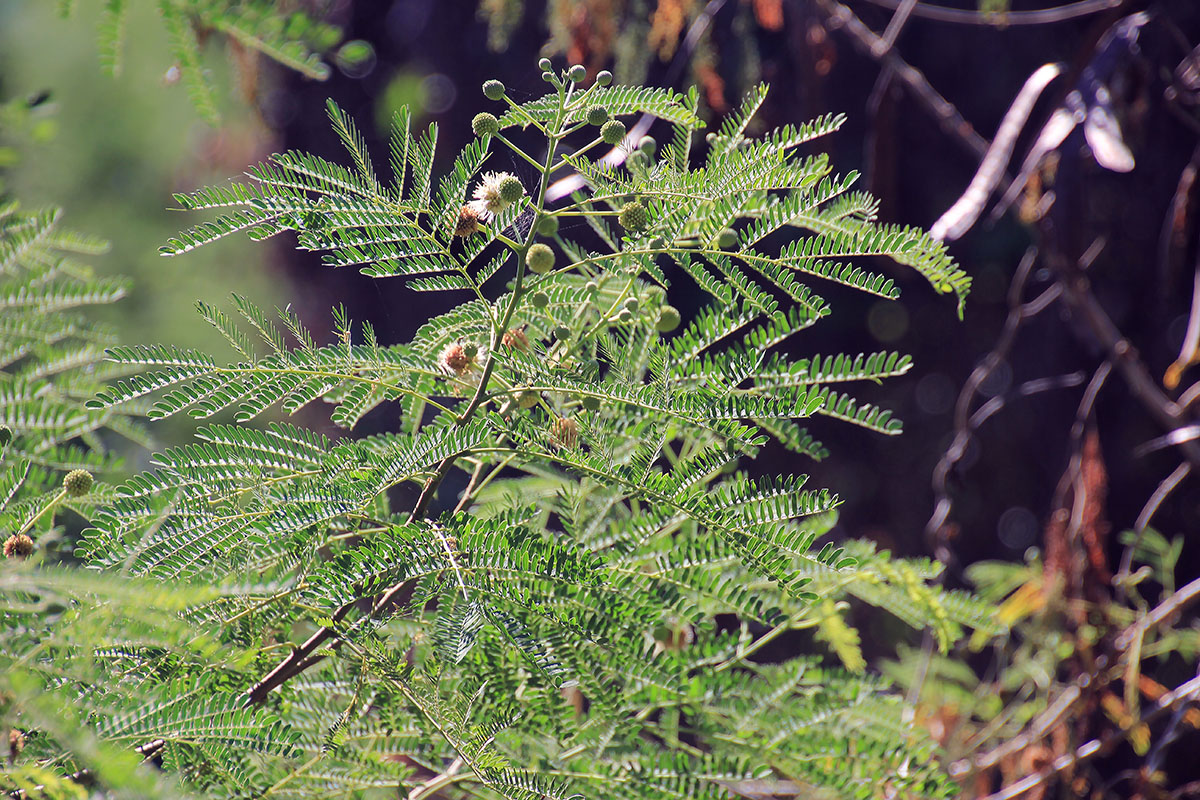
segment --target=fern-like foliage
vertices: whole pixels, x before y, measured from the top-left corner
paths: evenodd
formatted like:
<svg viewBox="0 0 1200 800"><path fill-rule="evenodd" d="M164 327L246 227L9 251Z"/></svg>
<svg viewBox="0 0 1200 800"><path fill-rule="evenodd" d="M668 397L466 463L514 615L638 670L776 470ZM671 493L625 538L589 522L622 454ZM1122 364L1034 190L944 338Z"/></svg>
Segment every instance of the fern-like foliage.
<svg viewBox="0 0 1200 800"><path fill-rule="evenodd" d="M81 783L99 782L125 797L168 798L186 796L186 790L171 778L138 768L138 762L170 740L189 747L245 749L259 743L277 754L288 736L267 712L242 710L235 692L213 680L203 686L145 680L150 673L129 674L128 667L173 662L201 664L220 648L217 640L190 629L181 612L219 596L213 587L168 586L65 568L81 523L114 498L113 484L93 479L122 473L121 440L150 445L138 403L119 404L104 410L87 409L84 402L125 369L104 360L104 348L115 343L111 332L88 317L89 307L112 302L125 295L125 281L98 277L80 257L105 251L107 243L61 228L57 208L27 214L13 201L0 208L0 539L4 545L0 582L5 604L0 635L0 730L6 731L6 767L0 774L0 790L16 797L77 798Z"/></svg>
<svg viewBox="0 0 1200 800"><path fill-rule="evenodd" d="M882 256L922 273L938 291L964 296L970 281L924 233L876 223L873 204L802 145L841 124L835 117L749 139L745 132L765 88L695 150L697 93L590 86L551 73L552 93L476 123L482 133L439 179L432 170L438 128L414 133L406 111L393 120L389 177L378 173L352 121L331 103L330 118L349 153L349 167L307 153L283 153L249 170L249 180L177 197L183 208L218 212L166 244L170 256L244 230L257 240L290 230L331 265L404 280L415 290L460 292L464 302L423 325L411 342L389 345L339 312L333 338L324 344L288 310L271 314L235 295L231 309L198 306L234 351L224 359L167 345L109 347L112 368L131 372L97 391L90 414L142 407L150 417L235 411L237 421L205 423L192 443L156 454L152 470L127 480L93 519L78 553L99 576L181 591L156 624L188 626L187 646L145 649L139 640L112 651L113 672L154 699L95 695L95 736L133 746L160 741L161 762L203 797L370 797L373 790L488 798L678 798L823 791L846 797L953 795L930 740L907 720L898 695L867 669L850 604L875 605L947 646L967 628L993 629L986 605L936 586L937 564L894 558L865 543L832 540L839 498L800 475L756 477L738 468L772 440L815 459L827 453L806 427L843 421L891 434L900 429L889 413L846 393L854 384L904 374L911 362L899 353L790 355L780 347L830 313L812 286L835 283L894 299L894 280L854 265L861 256ZM605 167L587 156L602 140L585 120L594 105L615 116L650 112L672 131L666 147L644 143L626 168ZM248 425L274 407L291 413L320 400L346 430L376 408L400 412L394 431L338 441L286 422ZM678 280L695 284L713 300L683 326L667 294ZM489 172L489 157L501 147L538 166L536 184ZM768 645L810 630L823 645L780 664L762 659ZM584 175L588 188L558 207L546 204L547 185L566 169Z"/></svg>
<svg viewBox="0 0 1200 800"><path fill-rule="evenodd" d="M183 81L194 107L206 121L215 124L219 119L216 89L202 62L202 47L209 37L217 35L227 39L231 47L251 56L262 56L312 79L325 80L330 70L320 56L335 47L341 39L341 30L311 17L301 9L288 10L275 0L158 0L156 5L164 26L170 52L175 61L168 75ZM98 45L101 64L106 73L117 76L122 70L126 19L133 3L129 0L100 0L101 12L97 27ZM72 14L77 4L72 0L59 0L59 10L64 17Z"/></svg>
<svg viewBox="0 0 1200 800"><path fill-rule="evenodd" d="M25 213L15 200L0 206L0 422L13 433L6 452L50 476L57 471L76 469L109 470L119 466L104 433L114 433L140 444L149 444L149 436L139 420L144 415L138 403L116 403L105 409L90 409L84 406L108 381L129 371L103 358L105 348L116 344L112 332L85 315L87 307L111 303L123 297L128 287L125 280L99 277L77 257L106 251L107 242L60 228L58 208Z"/></svg>

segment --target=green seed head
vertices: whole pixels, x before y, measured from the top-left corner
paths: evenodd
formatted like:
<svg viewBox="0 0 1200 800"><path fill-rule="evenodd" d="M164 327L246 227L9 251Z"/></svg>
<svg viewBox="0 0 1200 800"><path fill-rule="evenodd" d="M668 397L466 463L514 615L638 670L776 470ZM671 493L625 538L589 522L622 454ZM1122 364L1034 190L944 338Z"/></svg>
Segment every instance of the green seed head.
<svg viewBox="0 0 1200 800"><path fill-rule="evenodd" d="M586 68L582 65L576 64L571 67L568 73L568 76L573 83L581 83L586 77Z"/></svg>
<svg viewBox="0 0 1200 800"><path fill-rule="evenodd" d="M13 431L8 425L0 425L0 448L4 447L12 441L13 437Z"/></svg>
<svg viewBox="0 0 1200 800"><path fill-rule="evenodd" d="M738 242L738 236L734 230L726 228L719 233L717 237L717 245L719 249L726 250L730 250L737 246Z"/></svg>
<svg viewBox="0 0 1200 800"><path fill-rule="evenodd" d="M63 482L63 486L69 496L74 497L81 497L87 494L90 490L93 484L94 480L93 476L87 470L77 469L69 472L65 477Z"/></svg>
<svg viewBox="0 0 1200 800"><path fill-rule="evenodd" d="M617 320L622 323L627 324L633 321L634 317L633 313L627 309L623 309L617 316Z"/></svg>
<svg viewBox="0 0 1200 800"><path fill-rule="evenodd" d="M473 360L478 355L478 344L471 342L469 342L462 345L464 355L469 359Z"/></svg>
<svg viewBox="0 0 1200 800"><path fill-rule="evenodd" d="M625 230L637 232L642 230L649 224L649 215L646 207L639 202L632 202L626 204L622 209L618 218L619 223Z"/></svg>
<svg viewBox="0 0 1200 800"><path fill-rule="evenodd" d="M499 100L503 97L505 90L504 84L498 80L493 80L484 81L482 89L486 98L494 101Z"/></svg>
<svg viewBox="0 0 1200 800"><path fill-rule="evenodd" d="M583 408L589 411L595 411L599 409L601 402L599 398L590 395L586 395L581 398L581 401Z"/></svg>
<svg viewBox="0 0 1200 800"><path fill-rule="evenodd" d="M546 308L549 302L549 296L543 291L538 291L531 296L530 301L533 307L537 309L542 309Z"/></svg>
<svg viewBox="0 0 1200 800"><path fill-rule="evenodd" d="M539 60L538 65L539 69L543 71L549 71L552 66L550 59L544 57Z"/></svg>
<svg viewBox="0 0 1200 800"><path fill-rule="evenodd" d="M566 326L560 325L553 328L553 337L559 341L564 341L570 338L570 330Z"/></svg>
<svg viewBox="0 0 1200 800"><path fill-rule="evenodd" d="M636 313L640 307L640 300L636 297L629 297L623 302L623 307L632 313Z"/></svg>
<svg viewBox="0 0 1200 800"><path fill-rule="evenodd" d="M480 137L496 135L500 130L497 117L487 112L483 112L476 115L472 121L472 129L476 136Z"/></svg>
<svg viewBox="0 0 1200 800"><path fill-rule="evenodd" d="M554 77L553 73L549 71L541 72L541 77L543 81L550 83L554 83Z"/></svg>
<svg viewBox="0 0 1200 800"><path fill-rule="evenodd" d="M590 294L595 293L598 289L598 283L594 281L588 281L584 287L586 292Z"/></svg>
<svg viewBox="0 0 1200 800"><path fill-rule="evenodd" d="M607 122L609 117L607 109L603 106L597 105L593 105L586 110L586 120L588 124L597 127L602 126Z"/></svg>
<svg viewBox="0 0 1200 800"><path fill-rule="evenodd" d="M675 330L681 324L681 316L678 310L674 306L666 305L661 308L658 319L656 323L656 329L660 332L666 333Z"/></svg>
<svg viewBox="0 0 1200 800"><path fill-rule="evenodd" d="M541 243L535 243L529 249L526 255L526 263L530 270L537 274L544 274L553 269L555 261L555 256L553 250L545 244Z"/></svg>
<svg viewBox="0 0 1200 800"><path fill-rule="evenodd" d="M511 204L516 202L524 196L525 190L519 179L512 175L509 175L501 180L499 187L500 198L506 203Z"/></svg>
<svg viewBox="0 0 1200 800"><path fill-rule="evenodd" d="M612 145L619 144L624 138L626 134L626 127L621 121L614 119L603 124L600 132L602 141L607 144Z"/></svg>
<svg viewBox="0 0 1200 800"><path fill-rule="evenodd" d="M538 233L545 236L553 236L558 232L559 226L559 220L553 216L545 216L540 219L538 223Z"/></svg>
<svg viewBox="0 0 1200 800"><path fill-rule="evenodd" d="M638 145L638 149L649 154L653 154L656 150L657 144L656 140L650 136L644 136L640 141Z"/></svg>
<svg viewBox="0 0 1200 800"><path fill-rule="evenodd" d="M596 77L596 83L602 87L606 87L612 83L613 77L612 73L607 70L601 70Z"/></svg>

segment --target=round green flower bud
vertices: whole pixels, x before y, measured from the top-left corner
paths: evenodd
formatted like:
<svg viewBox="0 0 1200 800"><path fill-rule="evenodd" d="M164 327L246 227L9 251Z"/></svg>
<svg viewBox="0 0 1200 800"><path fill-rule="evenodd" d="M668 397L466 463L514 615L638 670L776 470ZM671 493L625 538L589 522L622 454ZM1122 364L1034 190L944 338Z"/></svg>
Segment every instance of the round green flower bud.
<svg viewBox="0 0 1200 800"><path fill-rule="evenodd" d="M586 395L581 398L581 401L583 408L589 411L595 411L600 408L601 402L599 398L590 395Z"/></svg>
<svg viewBox="0 0 1200 800"><path fill-rule="evenodd" d="M521 199L525 194L525 190L519 179L512 175L509 175L501 180L499 187L500 198L506 203L514 203Z"/></svg>
<svg viewBox="0 0 1200 800"><path fill-rule="evenodd" d="M639 202L632 202L626 204L622 209L618 218L619 224L625 229L629 231L641 231L649 224L649 215L646 207Z"/></svg>
<svg viewBox="0 0 1200 800"><path fill-rule="evenodd" d="M478 344L471 342L462 345L463 355L469 360L473 360L478 354Z"/></svg>
<svg viewBox="0 0 1200 800"><path fill-rule="evenodd" d="M481 112L474 117L472 121L472 129L475 135L479 137L496 135L500 129L497 117L491 113Z"/></svg>
<svg viewBox="0 0 1200 800"><path fill-rule="evenodd" d="M550 247L542 243L535 243L528 250L526 256L526 263L530 270L537 274L544 274L548 272L553 268L555 261L555 256Z"/></svg>
<svg viewBox="0 0 1200 800"><path fill-rule="evenodd" d="M482 89L486 98L494 101L502 99L505 91L505 87L503 83L498 80L493 80L484 81Z"/></svg>
<svg viewBox="0 0 1200 800"><path fill-rule="evenodd" d="M517 395L519 408L528 409L536 405L541 396L538 392L530 391L522 391Z"/></svg>
<svg viewBox="0 0 1200 800"><path fill-rule="evenodd" d="M597 282L593 281L587 281L584 287L586 292L590 294L595 293L599 287Z"/></svg>
<svg viewBox="0 0 1200 800"><path fill-rule="evenodd" d="M542 80L549 83L553 83L554 79L554 76L552 72L547 71L541 73Z"/></svg>
<svg viewBox="0 0 1200 800"><path fill-rule="evenodd" d="M90 490L93 484L94 480L93 476L88 471L80 469L70 471L64 478L63 486L69 496L74 497L81 497L87 494Z"/></svg>
<svg viewBox="0 0 1200 800"><path fill-rule="evenodd" d="M716 142L717 136L716 132L711 132L706 135L705 139L707 144L712 145Z"/></svg>
<svg viewBox="0 0 1200 800"><path fill-rule="evenodd" d="M545 216L540 219L538 223L538 233L545 236L553 236L559 231L559 221L557 217L553 216Z"/></svg>
<svg viewBox="0 0 1200 800"><path fill-rule="evenodd" d="M596 77L596 83L602 87L606 87L612 83L613 77L612 73L607 70L601 70Z"/></svg>
<svg viewBox="0 0 1200 800"><path fill-rule="evenodd" d="M570 330L566 326L560 325L553 328L553 337L559 341L564 341L570 338Z"/></svg>
<svg viewBox="0 0 1200 800"><path fill-rule="evenodd" d="M617 318L619 322L628 324L634 320L634 314L627 309L624 309L618 313Z"/></svg>
<svg viewBox="0 0 1200 800"><path fill-rule="evenodd" d="M660 237L654 237L647 245L649 249L656 250L661 250L666 249L667 245L666 241Z"/></svg>
<svg viewBox="0 0 1200 800"><path fill-rule="evenodd" d="M681 322L681 316L679 312L675 307L668 305L664 305L660 310L659 316L656 322L656 329L660 332L669 332L678 328Z"/></svg>
<svg viewBox="0 0 1200 800"><path fill-rule="evenodd" d="M656 140L650 136L645 136L638 142L638 149L643 152L653 154L657 146Z"/></svg>
<svg viewBox="0 0 1200 800"><path fill-rule="evenodd" d="M569 69L568 76L573 83L581 83L586 77L586 68L582 65L576 64Z"/></svg>
<svg viewBox="0 0 1200 800"><path fill-rule="evenodd" d="M632 313L636 313L640 307L640 300L636 297L629 297L623 302L623 307Z"/></svg>
<svg viewBox="0 0 1200 800"><path fill-rule="evenodd" d="M552 64L549 58L543 57L538 62L538 66L540 70L545 71L550 71Z"/></svg>
<svg viewBox="0 0 1200 800"><path fill-rule="evenodd" d="M726 228L719 232L717 239L717 245L719 249L726 250L730 250L737 246L738 242L738 236L734 230Z"/></svg>
<svg viewBox="0 0 1200 800"><path fill-rule="evenodd" d="M620 143L624 138L626 134L626 127L621 121L614 119L605 123L601 128L600 134L603 142L610 145L615 145Z"/></svg>
<svg viewBox="0 0 1200 800"><path fill-rule="evenodd" d="M538 291L531 296L530 301L533 307L537 309L545 309L549 303L549 296L543 291Z"/></svg>
<svg viewBox="0 0 1200 800"><path fill-rule="evenodd" d="M593 105L586 110L586 120L588 124L597 127L602 126L607 122L609 117L607 109L603 106L599 105Z"/></svg>
<svg viewBox="0 0 1200 800"><path fill-rule="evenodd" d="M0 449L10 443L14 437L12 429L6 425L0 425Z"/></svg>

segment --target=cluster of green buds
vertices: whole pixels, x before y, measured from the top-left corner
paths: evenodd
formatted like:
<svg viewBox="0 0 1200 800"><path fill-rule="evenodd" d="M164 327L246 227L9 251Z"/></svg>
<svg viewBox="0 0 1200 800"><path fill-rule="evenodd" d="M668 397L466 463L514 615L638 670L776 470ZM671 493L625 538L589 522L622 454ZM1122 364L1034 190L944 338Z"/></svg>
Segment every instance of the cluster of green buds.
<svg viewBox="0 0 1200 800"><path fill-rule="evenodd" d="M664 289L637 282L637 263L621 266L620 289L599 290L612 276L593 272L588 258L560 269L559 259L574 252L570 243L559 238L561 214L576 216L586 212L571 208L556 210L545 207L545 187L552 169L602 143L614 147L628 144L628 128L605 103L606 92L599 91L613 82L611 72L600 71L592 87L578 88L587 80L587 70L578 64L556 73L549 59L539 61L543 80L557 88L561 113L556 127L542 130L551 141L545 165L538 164L504 135L497 114L482 112L472 119L473 134L502 143L539 170L542 187L526 186L508 173L487 173L477 181L472 200L464 206L455 234L470 237L515 203L523 203L523 223L507 228L499 238L519 257L523 268L508 284L514 298L507 314L496 319L504 332L497 343L499 351L530 351L530 325L543 339L548 357L557 363L574 363L581 368L589 359L585 322L580 324L579 307L573 303L567 318L562 303L551 304L563 281L578 280L570 275L578 265L584 274L587 300L599 312L601 324L635 325L639 320L665 335L677 329L682 321L679 310L665 302ZM506 414L547 402L554 415L546 431L550 445L571 449L577 442L577 424L563 409L558 398L545 396L516 382L500 410ZM608 213L631 240L639 240L653 227L655 206L635 194L613 200ZM658 143L646 135L630 151L625 163L631 172L644 174L652 166ZM444 370L460 377L477 366L461 344L449 344L440 359ZM555 164L556 144L574 131L591 128L594 140ZM488 80L481 86L485 98L517 107L500 80ZM566 400L585 413L600 410L602 401L598 395L583 392ZM541 319L511 326L512 310L523 304ZM664 252L668 245L659 235L636 247ZM731 241L724 230L713 240L726 249L736 246L736 234Z"/></svg>

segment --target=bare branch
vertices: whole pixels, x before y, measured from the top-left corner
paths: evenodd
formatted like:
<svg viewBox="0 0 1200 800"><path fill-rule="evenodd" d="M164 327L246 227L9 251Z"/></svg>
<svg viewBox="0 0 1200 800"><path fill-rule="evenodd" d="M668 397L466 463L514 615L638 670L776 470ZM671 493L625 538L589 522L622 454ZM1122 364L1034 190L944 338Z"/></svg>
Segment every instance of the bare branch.
<svg viewBox="0 0 1200 800"><path fill-rule="evenodd" d="M951 8L919 2L912 11L914 16L943 22L990 27L1001 29L1018 26L1032 26L1052 24L1103 12L1121 5L1124 0L1079 0L1053 8L1021 11L983 12ZM867 0L872 3L885 8L896 9L904 0Z"/></svg>

